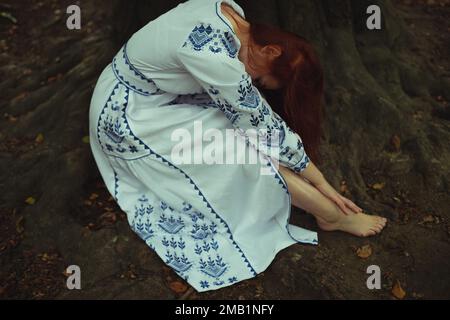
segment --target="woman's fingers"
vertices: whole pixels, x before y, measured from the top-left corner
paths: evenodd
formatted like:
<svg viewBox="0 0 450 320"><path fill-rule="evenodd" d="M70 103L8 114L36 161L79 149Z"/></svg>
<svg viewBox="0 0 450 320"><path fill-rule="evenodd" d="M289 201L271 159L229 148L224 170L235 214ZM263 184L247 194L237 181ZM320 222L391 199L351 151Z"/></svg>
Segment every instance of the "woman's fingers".
<svg viewBox="0 0 450 320"><path fill-rule="evenodd" d="M338 206L343 212L343 213L347 215L352 214L352 213L347 207L344 202L340 199L338 199L335 201Z"/></svg>
<svg viewBox="0 0 450 320"><path fill-rule="evenodd" d="M350 209L356 213L359 213L363 211L360 207L358 207L355 203L341 195L341 198Z"/></svg>

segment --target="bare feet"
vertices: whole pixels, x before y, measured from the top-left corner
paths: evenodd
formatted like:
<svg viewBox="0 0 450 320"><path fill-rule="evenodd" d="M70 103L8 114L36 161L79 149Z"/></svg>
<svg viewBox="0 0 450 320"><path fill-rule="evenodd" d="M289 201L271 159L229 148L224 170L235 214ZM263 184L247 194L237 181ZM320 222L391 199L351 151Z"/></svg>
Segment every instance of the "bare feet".
<svg viewBox="0 0 450 320"><path fill-rule="evenodd" d="M387 219L382 217L378 216L369 215L364 213L352 214L346 215L342 213L342 214L338 221L331 223L319 218L316 218L319 226L322 230L329 231L333 231L337 230L347 232L356 236L362 237L366 237L375 235L381 232L387 223Z"/></svg>

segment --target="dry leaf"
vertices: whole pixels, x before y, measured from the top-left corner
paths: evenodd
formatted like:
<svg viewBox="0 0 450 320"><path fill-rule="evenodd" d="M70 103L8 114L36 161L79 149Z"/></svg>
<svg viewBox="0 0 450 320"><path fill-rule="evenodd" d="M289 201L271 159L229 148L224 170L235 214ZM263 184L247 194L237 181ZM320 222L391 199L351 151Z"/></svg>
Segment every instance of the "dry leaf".
<svg viewBox="0 0 450 320"><path fill-rule="evenodd" d="M440 224L442 220L437 216L430 215L426 215L422 220L423 221L418 222L419 225L423 225L429 223L431 223Z"/></svg>
<svg viewBox="0 0 450 320"><path fill-rule="evenodd" d="M384 188L385 184L384 182L382 183L376 183L372 185L372 189L377 190L382 190Z"/></svg>
<svg viewBox="0 0 450 320"><path fill-rule="evenodd" d="M176 293L180 294L185 292L188 288L185 284L179 281L174 281L169 284L170 289Z"/></svg>
<svg viewBox="0 0 450 320"><path fill-rule="evenodd" d="M89 198L89 200L94 200L98 198L100 196L98 194L94 193L92 193Z"/></svg>
<svg viewBox="0 0 450 320"><path fill-rule="evenodd" d="M42 133L40 133L36 136L35 141L37 143L42 143L44 141L44 137Z"/></svg>
<svg viewBox="0 0 450 320"><path fill-rule="evenodd" d="M36 202L35 198L31 197L28 197L25 201L26 203L32 205Z"/></svg>
<svg viewBox="0 0 450 320"><path fill-rule="evenodd" d="M393 287L391 293L398 299L403 299L406 295L406 293L403 288L402 288L400 283L397 279Z"/></svg>
<svg viewBox="0 0 450 320"><path fill-rule="evenodd" d="M399 151L400 149L401 144L401 140L399 136L397 135L393 135L390 142L395 151Z"/></svg>
<svg viewBox="0 0 450 320"><path fill-rule="evenodd" d="M356 251L357 256L363 259L365 259L371 256L372 254L372 248L369 243L357 249L357 253Z"/></svg>

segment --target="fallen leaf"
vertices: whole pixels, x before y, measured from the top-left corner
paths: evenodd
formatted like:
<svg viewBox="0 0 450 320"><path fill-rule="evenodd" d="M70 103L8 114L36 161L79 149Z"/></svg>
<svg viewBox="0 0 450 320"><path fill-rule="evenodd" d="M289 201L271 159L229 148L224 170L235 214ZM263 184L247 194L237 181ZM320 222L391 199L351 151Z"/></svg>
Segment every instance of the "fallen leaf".
<svg viewBox="0 0 450 320"><path fill-rule="evenodd" d="M372 254L372 247L368 244L357 249L356 253L359 258L365 259L371 256Z"/></svg>
<svg viewBox="0 0 450 320"><path fill-rule="evenodd" d="M40 133L36 136L35 141L37 143L42 143L44 141L44 137L42 133Z"/></svg>
<svg viewBox="0 0 450 320"><path fill-rule="evenodd" d="M169 284L169 288L174 292L180 294L185 292L188 288L185 284L179 281L174 281Z"/></svg>
<svg viewBox="0 0 450 320"><path fill-rule="evenodd" d="M397 135L393 135L391 138L391 142L390 140L391 145L395 151L399 151L400 149L401 144L401 140L399 136Z"/></svg>
<svg viewBox="0 0 450 320"><path fill-rule="evenodd" d="M440 217L432 215L427 215L421 220L423 221L418 222L419 225L423 225L428 223L432 223L439 224L441 223L441 221Z"/></svg>
<svg viewBox="0 0 450 320"><path fill-rule="evenodd" d="M35 198L34 198L30 196L31 197L28 197L25 201L26 203L31 205L35 204L36 201Z"/></svg>
<svg viewBox="0 0 450 320"><path fill-rule="evenodd" d="M92 206L92 202L90 200L86 200L83 202L85 204L83 205Z"/></svg>
<svg viewBox="0 0 450 320"><path fill-rule="evenodd" d="M396 281L391 291L394 296L398 299L403 299L406 295L406 293L403 288L402 288L399 280L396 280Z"/></svg>
<svg viewBox="0 0 450 320"><path fill-rule="evenodd" d="M96 193L92 193L89 198L89 200L94 200L98 198L100 196Z"/></svg>
<svg viewBox="0 0 450 320"><path fill-rule="evenodd" d="M385 187L385 183L384 182L382 183L376 183L372 185L372 189L377 190L381 190Z"/></svg>

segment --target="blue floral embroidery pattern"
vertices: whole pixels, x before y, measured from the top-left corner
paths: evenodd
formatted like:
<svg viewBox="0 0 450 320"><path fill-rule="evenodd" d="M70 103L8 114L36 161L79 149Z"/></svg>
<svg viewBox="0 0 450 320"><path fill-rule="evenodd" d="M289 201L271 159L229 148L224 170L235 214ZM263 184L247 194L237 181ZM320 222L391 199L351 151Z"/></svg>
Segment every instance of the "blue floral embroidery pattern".
<svg viewBox="0 0 450 320"><path fill-rule="evenodd" d="M258 107L260 103L260 98L259 94L256 90L252 83L250 75L246 73L242 75L242 79L239 85L238 94L239 92L239 97L238 101L241 106L247 108L254 109Z"/></svg>
<svg viewBox="0 0 450 320"><path fill-rule="evenodd" d="M150 222L150 215L154 209L152 205L149 202L148 198L143 194L138 200L138 205L135 205L135 210L133 228L136 233L145 241L146 241L154 235L154 232L152 228L152 224Z"/></svg>
<svg viewBox="0 0 450 320"><path fill-rule="evenodd" d="M97 125L97 138L104 151L109 155L129 160L138 158L150 155L150 149L144 144L133 134L126 118L125 111L128 105L129 89L123 86L118 82L114 88L100 114Z"/></svg>
<svg viewBox="0 0 450 320"><path fill-rule="evenodd" d="M213 286L221 286L231 279L238 281L237 275L225 275L231 272L231 265L225 261L221 252L219 242L215 237L217 233L217 225L189 203L184 200L180 210L175 210L163 201L153 201L143 193L137 200L131 225L132 229L154 250L164 259L165 263L186 281L194 275L202 288L209 288ZM191 234L188 230L182 231L189 222L204 232L202 237L191 237L190 242L185 238ZM160 229L154 229L154 221L159 225ZM208 278L203 280L202 275Z"/></svg>
<svg viewBox="0 0 450 320"><path fill-rule="evenodd" d="M210 24L199 23L201 24L196 25L189 35L187 40L183 43L182 47L190 46L193 50L199 51L208 50L214 53L220 53L225 51L229 57L234 58L237 56L238 50L236 41L234 38L234 36L227 31L223 31L220 29L213 29Z"/></svg>

